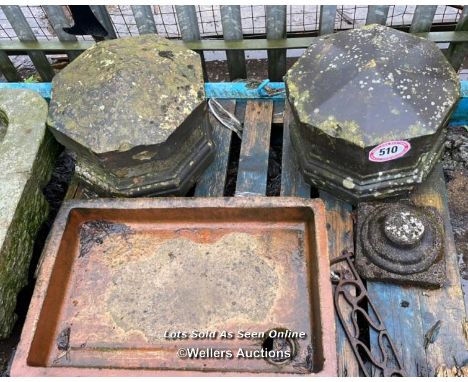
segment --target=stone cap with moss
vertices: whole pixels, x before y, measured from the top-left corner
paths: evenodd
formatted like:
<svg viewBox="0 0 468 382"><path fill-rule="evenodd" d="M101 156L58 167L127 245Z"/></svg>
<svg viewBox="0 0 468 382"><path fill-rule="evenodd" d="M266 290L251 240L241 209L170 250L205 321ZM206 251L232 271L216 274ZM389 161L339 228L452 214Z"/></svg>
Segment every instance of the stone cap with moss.
<svg viewBox="0 0 468 382"><path fill-rule="evenodd" d="M127 151L136 146L163 144L173 132L204 100L204 83L201 62L198 54L166 39L153 35L108 40L98 43L83 53L54 77L48 120L48 126L97 154L101 154L116 151Z"/></svg>
<svg viewBox="0 0 468 382"><path fill-rule="evenodd" d="M409 139L434 133L443 124L455 105L460 95L458 76L435 43L428 40L384 26L373 24L359 29L355 29L318 38L288 72L285 79L288 99L300 123L316 127L328 135L348 141L360 147L372 146L387 140L398 139Z"/></svg>

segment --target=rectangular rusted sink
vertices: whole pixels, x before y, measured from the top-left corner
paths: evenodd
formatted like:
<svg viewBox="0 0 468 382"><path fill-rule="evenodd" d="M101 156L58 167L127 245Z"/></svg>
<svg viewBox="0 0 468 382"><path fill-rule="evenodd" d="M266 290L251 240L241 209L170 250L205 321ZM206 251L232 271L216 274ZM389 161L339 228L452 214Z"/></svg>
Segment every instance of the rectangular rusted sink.
<svg viewBox="0 0 468 382"><path fill-rule="evenodd" d="M336 375L336 355L334 317L327 249L327 240L324 207L321 201L296 198L169 198L72 201L63 206L55 222L45 249L37 283L11 371L11 376L84 376L221 375ZM198 357L187 357L187 352L204 350ZM191 338L207 332L207 338Z"/></svg>

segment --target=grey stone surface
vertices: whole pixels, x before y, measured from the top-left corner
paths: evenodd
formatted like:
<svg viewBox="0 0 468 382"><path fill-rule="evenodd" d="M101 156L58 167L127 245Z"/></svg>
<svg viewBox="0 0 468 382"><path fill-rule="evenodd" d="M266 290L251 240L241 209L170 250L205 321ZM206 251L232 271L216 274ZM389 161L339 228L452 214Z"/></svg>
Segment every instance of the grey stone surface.
<svg viewBox="0 0 468 382"><path fill-rule="evenodd" d="M57 140L78 154L77 175L86 183L102 194L129 196L183 192L209 162L214 150L204 94L204 83L200 58L198 54L172 42L154 35L141 36L100 42L81 55L55 77L48 122ZM188 163L190 171L180 170L181 163Z"/></svg>
<svg viewBox="0 0 468 382"><path fill-rule="evenodd" d="M1 90L0 95L0 128L3 132L0 136L0 338L8 337L16 319L14 312L18 292L26 285L29 265L31 258L34 240L39 227L48 215L48 206L41 190L49 179L58 150L58 145L46 128L47 102L36 93L28 90Z"/></svg>
<svg viewBox="0 0 468 382"><path fill-rule="evenodd" d="M460 95L459 82L457 75L438 47L431 41L387 27L375 24L318 38L289 70L285 79L288 100L293 112L294 122L291 126L291 139L307 181L350 201L360 201L386 197L407 192L426 177L441 153L445 134L444 126ZM391 141L405 141L409 150L389 161L370 161L369 152L378 145Z"/></svg>

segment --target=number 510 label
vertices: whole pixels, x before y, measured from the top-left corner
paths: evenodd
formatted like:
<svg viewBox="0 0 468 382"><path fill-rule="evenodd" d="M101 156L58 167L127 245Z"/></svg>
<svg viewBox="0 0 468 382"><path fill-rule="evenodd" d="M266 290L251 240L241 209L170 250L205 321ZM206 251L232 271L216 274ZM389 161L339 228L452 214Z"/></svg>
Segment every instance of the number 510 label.
<svg viewBox="0 0 468 382"><path fill-rule="evenodd" d="M369 153L369 160L373 162L384 162L393 160L399 158L403 156L410 150L411 146L409 142L405 141L389 141L381 144L373 148Z"/></svg>

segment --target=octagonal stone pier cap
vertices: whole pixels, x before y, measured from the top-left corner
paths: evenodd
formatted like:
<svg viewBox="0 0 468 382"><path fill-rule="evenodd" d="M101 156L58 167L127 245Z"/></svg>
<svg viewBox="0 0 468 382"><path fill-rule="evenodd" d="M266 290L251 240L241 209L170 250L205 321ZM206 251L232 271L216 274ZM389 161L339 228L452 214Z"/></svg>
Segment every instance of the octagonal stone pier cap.
<svg viewBox="0 0 468 382"><path fill-rule="evenodd" d="M137 147L164 144L171 135L198 106L205 101L203 74L200 58L198 54L166 39L153 35L142 36L103 41L88 49L54 77L48 124L58 139L63 135L97 155L113 152L125 152Z"/></svg>
<svg viewBox="0 0 468 382"><path fill-rule="evenodd" d="M286 74L285 80L288 99L298 120L302 125L317 129L334 138L339 138L363 148L377 145L385 141L414 138L434 134L446 121L460 96L459 78L436 44L428 40L384 26L374 24L317 38Z"/></svg>

